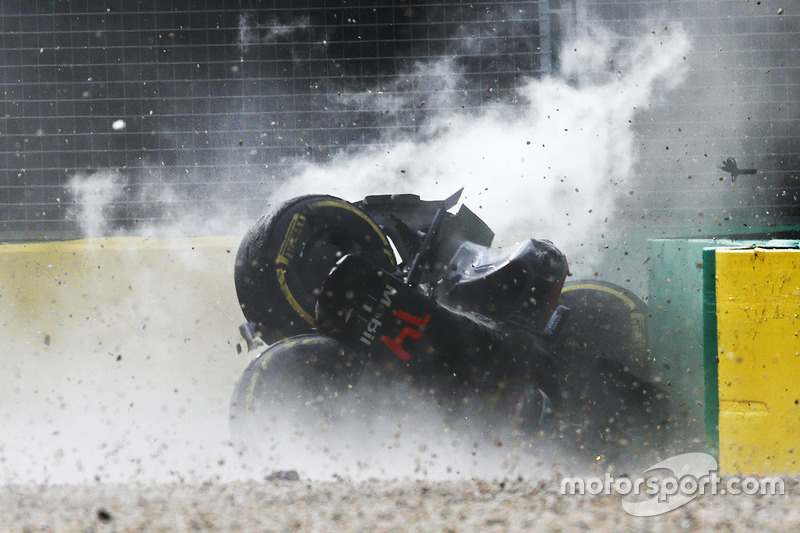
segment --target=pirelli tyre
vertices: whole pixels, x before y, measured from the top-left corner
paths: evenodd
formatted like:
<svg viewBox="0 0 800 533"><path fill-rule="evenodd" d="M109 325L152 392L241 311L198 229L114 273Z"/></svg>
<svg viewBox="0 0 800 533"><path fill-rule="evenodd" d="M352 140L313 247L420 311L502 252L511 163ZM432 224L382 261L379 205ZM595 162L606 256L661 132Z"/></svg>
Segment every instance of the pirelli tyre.
<svg viewBox="0 0 800 533"><path fill-rule="evenodd" d="M320 430L351 412L358 402L348 393L357 385L365 365L363 358L332 338L324 335L308 334L284 339L268 347L250 363L240 377L232 396L230 410L230 428L232 441L239 446L252 448L269 441L270 437L279 438L299 430Z"/></svg>
<svg viewBox="0 0 800 533"><path fill-rule="evenodd" d="M666 443L671 414L668 394L655 380L647 339L647 308L645 303L629 290L611 283L591 280L566 283L558 303L570 307L570 315L556 342L555 352L562 368L562 404L578 418L590 422L583 430L580 440L584 447L607 459L616 460L626 453L629 457L642 456L649 450L660 449L656 443ZM576 441L576 436L571 433L565 438Z"/></svg>
<svg viewBox="0 0 800 533"><path fill-rule="evenodd" d="M272 343L287 337L314 331L314 309L317 293L329 271L344 254L356 254L388 271L396 268L395 257L388 239L378 225L364 212L348 202L332 196L310 195L292 199L264 215L244 237L238 250L235 269L235 282L238 299L246 319L254 324L266 343Z"/></svg>
<svg viewBox="0 0 800 533"><path fill-rule="evenodd" d="M594 280L578 280L565 283L558 303L570 308L570 314L558 339L558 352L567 357L578 357L584 360L600 358L622 364L633 374L644 380L650 379L651 373L647 336L647 305L631 291L612 283Z"/></svg>

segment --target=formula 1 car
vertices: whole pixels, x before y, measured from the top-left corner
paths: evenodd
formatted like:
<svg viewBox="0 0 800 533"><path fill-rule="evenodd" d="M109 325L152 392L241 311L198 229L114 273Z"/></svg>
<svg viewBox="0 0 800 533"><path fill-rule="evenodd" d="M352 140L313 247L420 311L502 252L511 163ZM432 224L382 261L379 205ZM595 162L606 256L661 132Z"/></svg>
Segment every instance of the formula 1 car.
<svg viewBox="0 0 800 533"><path fill-rule="evenodd" d="M236 385L231 404L231 432L236 443L259 442L259 433L286 419L312 426L368 417L381 406L381 391L390 391L392 382L401 381L436 398L437 404L455 420L480 420L490 429L508 428L532 438L550 438L595 455L619 449L621 444L649 445L660 440L669 419L668 397L652 380L646 337L646 305L630 291L606 282L568 280L567 258L549 241L531 239L506 248L492 248L494 232L464 204L453 214L461 195L460 191L443 201L427 201L410 194L369 196L354 204L331 196L313 195L292 199L264 215L243 238L236 260L235 279L237 295L247 323L240 329L254 357Z"/></svg>

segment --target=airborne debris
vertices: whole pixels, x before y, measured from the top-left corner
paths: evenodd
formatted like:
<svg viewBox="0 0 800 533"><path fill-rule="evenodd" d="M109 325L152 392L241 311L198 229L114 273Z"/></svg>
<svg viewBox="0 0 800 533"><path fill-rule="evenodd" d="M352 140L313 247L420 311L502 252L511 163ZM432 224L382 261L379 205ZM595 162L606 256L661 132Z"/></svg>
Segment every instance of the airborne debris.
<svg viewBox="0 0 800 533"><path fill-rule="evenodd" d="M288 481L293 482L301 480L298 473L296 470L287 470L285 471L275 471L265 477L265 481Z"/></svg>
<svg viewBox="0 0 800 533"><path fill-rule="evenodd" d="M729 156L722 164L719 168L725 172L730 174L733 182L740 175L753 175L757 173L757 169L753 168L739 169L737 164L735 158Z"/></svg>

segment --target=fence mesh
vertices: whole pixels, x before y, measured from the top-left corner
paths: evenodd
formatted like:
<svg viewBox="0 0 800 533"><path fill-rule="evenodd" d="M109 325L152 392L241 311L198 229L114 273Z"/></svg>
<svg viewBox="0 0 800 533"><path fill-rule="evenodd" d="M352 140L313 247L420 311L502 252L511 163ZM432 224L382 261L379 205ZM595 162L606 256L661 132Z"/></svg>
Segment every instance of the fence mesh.
<svg viewBox="0 0 800 533"><path fill-rule="evenodd" d="M177 218L186 208L201 210L213 204L250 218L261 209L272 186L287 179L299 161L323 163L342 151L377 145L402 134L418 133L432 113L477 111L488 105L517 106L522 80L559 74L568 36L581 28L607 28L616 32L620 43L639 34L682 26L692 40L687 79L651 108L638 111L634 126L639 141L638 184L620 207L630 213L647 212L646 223L661 231L690 232L710 225L746 221L774 224L795 216L800 172L800 18L794 5L780 8L772 2L603 0L481 1L331 1L93 0L34 2L3 0L0 16L0 82L3 94L0 122L0 230L4 239L45 239L80 233L75 204L88 195L103 201L102 214L112 230ZM735 157L740 168L757 168L757 174L734 177L719 168L726 157Z"/></svg>

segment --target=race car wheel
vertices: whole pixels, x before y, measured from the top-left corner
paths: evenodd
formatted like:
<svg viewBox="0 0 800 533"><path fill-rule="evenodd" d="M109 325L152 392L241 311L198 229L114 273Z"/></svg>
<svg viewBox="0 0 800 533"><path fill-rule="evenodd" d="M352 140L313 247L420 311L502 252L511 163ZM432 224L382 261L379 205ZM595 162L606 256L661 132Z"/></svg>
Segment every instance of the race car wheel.
<svg viewBox="0 0 800 533"><path fill-rule="evenodd" d="M653 379L647 339L647 308L644 302L627 289L607 282L589 280L572 282L565 285L558 303L570 307L570 316L556 341L555 354L562 369L561 378L562 404L573 418L587 422L580 437L581 445L606 459L617 460L620 454L630 457L641 456L648 450L659 449L654 443L663 443L668 436L667 428L671 414L668 395ZM576 436L570 433L566 440L576 440Z"/></svg>
<svg viewBox="0 0 800 533"><path fill-rule="evenodd" d="M271 433L278 438L297 428L316 430L333 423L355 405L347 393L358 382L364 367L364 360L333 338L322 335L310 334L283 339L267 348L249 364L241 376L233 393L230 408L230 426L232 441L239 446L255 446Z"/></svg>
<svg viewBox="0 0 800 533"><path fill-rule="evenodd" d="M647 306L641 299L629 290L609 282L590 280L567 281L562 290L558 303L570 309L569 317L563 329L559 334L557 352L561 357L578 357L584 360L598 358L621 363L632 373L645 380L650 378L650 365L647 338Z"/></svg>
<svg viewBox="0 0 800 533"><path fill-rule="evenodd" d="M238 299L246 319L256 324L256 328L268 344L287 337L313 331L316 294L325 278L338 259L347 254L356 254L387 270L393 270L396 265L394 254L385 234L369 216L351 204L335 197L322 195L311 195L296 198L265 214L243 238L237 254L235 270L235 282Z"/></svg>

